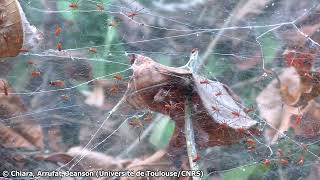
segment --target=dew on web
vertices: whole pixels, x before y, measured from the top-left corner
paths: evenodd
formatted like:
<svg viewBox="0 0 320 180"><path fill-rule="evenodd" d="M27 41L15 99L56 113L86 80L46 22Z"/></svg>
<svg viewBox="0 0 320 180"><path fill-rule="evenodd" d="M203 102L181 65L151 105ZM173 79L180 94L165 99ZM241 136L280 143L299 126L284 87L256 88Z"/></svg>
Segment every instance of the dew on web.
<svg viewBox="0 0 320 180"><path fill-rule="evenodd" d="M229 1L178 0L174 1L110 0L63 0L59 1L39 0L0 0L0 104L1 160L0 171L78 171L85 172L103 170L108 171L161 172L188 170L194 170L193 178L246 179L314 179L318 177L320 114L319 33L319 7L317 1L269 1L265 0ZM142 179L136 175L131 179Z"/></svg>

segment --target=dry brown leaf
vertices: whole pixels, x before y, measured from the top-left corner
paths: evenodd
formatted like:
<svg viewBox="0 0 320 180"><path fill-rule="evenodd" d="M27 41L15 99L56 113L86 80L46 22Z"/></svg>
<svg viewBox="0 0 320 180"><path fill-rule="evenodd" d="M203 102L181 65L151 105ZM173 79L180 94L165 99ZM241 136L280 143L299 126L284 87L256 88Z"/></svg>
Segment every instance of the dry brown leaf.
<svg viewBox="0 0 320 180"><path fill-rule="evenodd" d="M100 169L107 170L119 170L124 168L127 164L131 163L132 160L126 159L118 159L112 156L111 156L98 152L91 151L87 149L83 149L82 147L74 147L70 149L69 149L67 153L69 156L76 157L80 157L81 155L85 155L83 159L81 161L81 165L84 169L89 170L96 170Z"/></svg>
<svg viewBox="0 0 320 180"><path fill-rule="evenodd" d="M25 140L32 144L34 146L39 148L43 148L43 137L42 130L39 124L29 119L23 117L19 118L13 118L18 115L26 112L26 108L25 108L21 98L19 96L10 94L14 92L9 83L2 79L0 82L0 118L3 119L3 126L7 125L8 127L10 124L10 127L4 128L3 131L6 131L8 136L10 135L17 136L13 134L23 137L24 141ZM6 137L13 140L15 137ZM6 90L7 95L2 93ZM24 144L26 143L21 143Z"/></svg>
<svg viewBox="0 0 320 180"><path fill-rule="evenodd" d="M298 109L293 107L288 106L283 103L283 99L281 98L281 94L280 89L276 86L279 86L277 80L273 80L256 98L257 105L260 112L260 116L264 119L269 123L271 127L277 128L277 131L271 128L265 131L266 138L271 142L275 142L281 134L289 128L290 115L294 113L294 114L298 113ZM299 76L293 68L289 68L284 70L282 74L279 77L282 83L281 86L288 87L288 91L292 94L299 94L298 88L299 86Z"/></svg>
<svg viewBox="0 0 320 180"><path fill-rule="evenodd" d="M310 101L310 102L307 107L306 107L299 113L295 115L291 116L290 126L295 129L295 134L301 136L309 138L312 138L317 137L320 133L320 104L314 101ZM301 120L297 119L301 117Z"/></svg>
<svg viewBox="0 0 320 180"><path fill-rule="evenodd" d="M40 125L34 121L28 120L25 121L20 123L16 125L15 125L14 129L21 135L31 143L35 146L42 149L43 148L44 148L43 138L42 129Z"/></svg>
<svg viewBox="0 0 320 180"><path fill-rule="evenodd" d="M287 131L290 127L294 128L296 135L307 137L314 137L319 134L320 127L319 104L314 101L310 101L308 105L304 109L300 108L291 106L285 103L286 102L294 101L301 96L301 81L298 74L294 68L286 68L283 72L279 77L281 81L281 87L279 90L277 81L273 80L258 96L256 100L257 102L261 117L265 119L273 128L270 128L265 131L266 138L272 143L276 142L276 141L283 132ZM301 123L297 122L297 116L302 116ZM283 89L286 89L287 94L289 92L290 96L283 94ZM287 100L283 99L287 98Z"/></svg>
<svg viewBox="0 0 320 180"><path fill-rule="evenodd" d="M73 157L65 153L54 153L56 154L51 154L48 156L43 156L41 155L37 156L38 161L39 160L43 160L51 162L56 164L60 166L61 165L67 165L71 166L73 164L67 164L72 161ZM73 167L73 170L78 171L82 171L87 170L89 169L85 169L79 164L78 164Z"/></svg>
<svg viewBox="0 0 320 180"><path fill-rule="evenodd" d="M200 96L202 103L210 115L214 120L220 124L226 123L232 128L237 129L241 128L248 129L256 124L256 121L252 120L244 111L240 104L240 99L225 85L217 81L210 81L208 86L201 84L202 77L195 75L193 76L197 91ZM218 112L212 110L213 106L218 109ZM239 116L240 117L235 120L235 116ZM221 94L222 95L216 95Z"/></svg>
<svg viewBox="0 0 320 180"><path fill-rule="evenodd" d="M22 21L20 13L19 5L17 0L4 0L0 2L0 45L1 43L0 50L0 57L11 57L16 56L19 54L20 50L22 47L24 38Z"/></svg>
<svg viewBox="0 0 320 180"><path fill-rule="evenodd" d="M194 128L196 132L196 137L200 137L197 142L201 147L232 144L237 142L244 134L241 130L247 130L257 123L244 113L243 108L238 102L239 100L229 88L221 83L208 80L203 77L195 75L186 69L169 67L160 64L147 57L139 55L135 55L133 61L133 79L129 82L127 98L128 103L137 108L142 109L147 109L169 115L176 123L176 129L170 143L170 147L180 148L185 145L185 141L184 136L181 130L184 126L184 104L186 95L191 92L194 113L193 117L194 121ZM216 108L219 110L212 110Z"/></svg>
<svg viewBox="0 0 320 180"><path fill-rule="evenodd" d="M35 149L35 147L27 140L22 136L9 127L5 126L4 124L0 123L0 132L1 136L0 137L1 145L2 145L7 148L22 148L31 149Z"/></svg>
<svg viewBox="0 0 320 180"><path fill-rule="evenodd" d="M58 167L60 167L53 163L44 160L44 158L40 158L40 157L37 152L24 151L24 149L20 149L20 150L8 148L4 147L5 146L0 145L0 162L2 162L0 169L2 171L6 170L10 172L11 171L25 171L23 172L31 171L35 171L40 169L44 171L51 171L58 168ZM24 179L31 179L26 177L25 177Z"/></svg>
<svg viewBox="0 0 320 180"><path fill-rule="evenodd" d="M282 97L286 104L297 107L302 107L302 108L306 106L310 100L314 99L320 95L320 74L317 72L313 72L312 69L316 56L316 51L312 50L307 47L305 48L301 48L301 52L297 52L294 50L287 50L283 53L286 64L290 67L294 67L297 72L299 76L298 78L300 82L299 84L298 93L292 95L288 90L287 85L282 85L281 89L281 93Z"/></svg>
<svg viewBox="0 0 320 180"><path fill-rule="evenodd" d="M298 100L298 101L294 103L294 106L299 107L304 107L312 100L320 96L320 74L316 72L314 73L308 73L308 77L300 75L301 81L301 95Z"/></svg>

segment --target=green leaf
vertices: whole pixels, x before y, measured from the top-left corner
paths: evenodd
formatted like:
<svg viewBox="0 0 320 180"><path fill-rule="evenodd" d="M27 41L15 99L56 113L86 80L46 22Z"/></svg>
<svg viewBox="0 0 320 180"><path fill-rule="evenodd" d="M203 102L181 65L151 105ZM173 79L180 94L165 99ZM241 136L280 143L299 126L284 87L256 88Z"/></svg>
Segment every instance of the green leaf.
<svg viewBox="0 0 320 180"><path fill-rule="evenodd" d="M156 124L156 125L153 130L150 137L149 138L149 142L155 146L156 148L161 149L165 148L168 145L171 138L174 132L175 126L175 125L174 121L170 120L171 119L167 117L162 119Z"/></svg>
<svg viewBox="0 0 320 180"><path fill-rule="evenodd" d="M252 165L251 165L243 167L239 167L227 172L222 175L220 179L223 180L235 180L233 179L241 180L245 180L249 179L250 176L255 176L261 178L265 172L269 170L269 168L267 168L261 164L254 164Z"/></svg>
<svg viewBox="0 0 320 180"><path fill-rule="evenodd" d="M276 54L279 49L281 45L279 42L279 40L272 34L267 34L261 38L260 39L262 49L264 58L265 59L265 63L267 64L271 63L274 59L276 55Z"/></svg>
<svg viewBox="0 0 320 180"><path fill-rule="evenodd" d="M210 56L207 66L205 67L207 72L212 72L212 75L217 76L215 77L223 76L226 72L230 74L231 66L232 65L230 60L229 60L225 57L217 55L214 55Z"/></svg>

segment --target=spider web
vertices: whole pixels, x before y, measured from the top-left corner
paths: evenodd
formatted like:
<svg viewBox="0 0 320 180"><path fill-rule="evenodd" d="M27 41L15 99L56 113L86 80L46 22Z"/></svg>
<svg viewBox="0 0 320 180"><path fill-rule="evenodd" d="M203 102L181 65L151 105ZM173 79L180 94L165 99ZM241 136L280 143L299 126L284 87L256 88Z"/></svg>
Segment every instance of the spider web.
<svg viewBox="0 0 320 180"><path fill-rule="evenodd" d="M290 3L282 1L271 2L262 0L256 5L250 1L246 2L238 2L228 1L224 3L198 0L169 2L163 1L93 1L88 0L72 1L44 1L30 0L20 2L28 20L44 34L44 42L37 48L11 59L10 70L1 74L15 90L8 95L14 95L21 98L28 110L0 120L5 123L12 126L27 119L39 123L43 131L44 145L42 151L48 154L60 151L66 151L73 146L80 146L84 148L67 163L59 165L58 171L65 168L71 170L83 162L91 152L102 152L118 159L130 159L147 157L160 149L166 149L174 128L178 128L184 134L183 127L174 127L174 122L169 117L152 111L153 122L132 126L131 121L144 119L151 112L147 110L138 110L129 106L125 100L125 94L128 82L133 78L131 65L128 59L130 54L141 54L152 58L159 63L175 67L183 66L188 62L191 50L195 48L199 48L199 58L193 66L199 67L197 74L209 79L224 83L236 92L247 107L254 106L256 110L249 115L258 122L258 129L263 132L260 136L251 133L237 144L198 149L200 157L199 164L206 177L218 176L227 179L239 173L259 169L263 171L262 176L268 178L292 178L307 177L311 168L317 165L319 158L317 137L309 138L298 138L292 135L290 130L283 132L279 130L280 127L267 121L261 115L257 106L256 98L275 77L270 71L280 74L285 67L282 53L288 47L296 47L291 37L302 37L295 42L306 42L312 48L319 48L319 43L308 34L319 32L306 29L317 26L304 19L316 17L319 11L318 2L314 1ZM268 128L279 134L278 140L272 144L264 133ZM50 144L52 131L59 131L60 137L55 147ZM253 139L257 144L253 152L248 152L248 146L245 139ZM289 165L283 165L277 149L285 152L284 158L289 160ZM263 161L270 160L274 166L266 171ZM64 81L64 87L53 86L48 82ZM167 149L166 155L174 159L177 153ZM302 165L296 164L302 154L306 162ZM61 35L55 36L56 26L62 27ZM42 76L34 78L30 75L34 71L40 72ZM73 3L78 4L79 9L73 9L68 6ZM172 161L173 165L180 168L182 162ZM62 43L62 51L57 50L57 43ZM121 75L121 80L114 79L116 75ZM319 65L317 58L314 69ZM100 4L104 9L97 9ZM248 178L254 172L248 173ZM27 64L31 60L33 65ZM155 137L161 137L157 141Z"/></svg>

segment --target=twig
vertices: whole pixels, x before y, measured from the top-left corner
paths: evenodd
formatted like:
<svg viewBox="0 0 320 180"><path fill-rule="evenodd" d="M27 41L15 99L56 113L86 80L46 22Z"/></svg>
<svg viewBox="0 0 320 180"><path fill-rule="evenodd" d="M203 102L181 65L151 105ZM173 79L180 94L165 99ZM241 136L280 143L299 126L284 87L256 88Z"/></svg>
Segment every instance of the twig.
<svg viewBox="0 0 320 180"><path fill-rule="evenodd" d="M194 160L198 155L197 151L196 146L193 128L192 123L192 104L191 97L189 94L186 98L185 105L185 134L187 149L188 156L189 160L190 170L197 171L199 171L199 165L197 161L194 161ZM193 180L200 180L200 177L193 177Z"/></svg>

